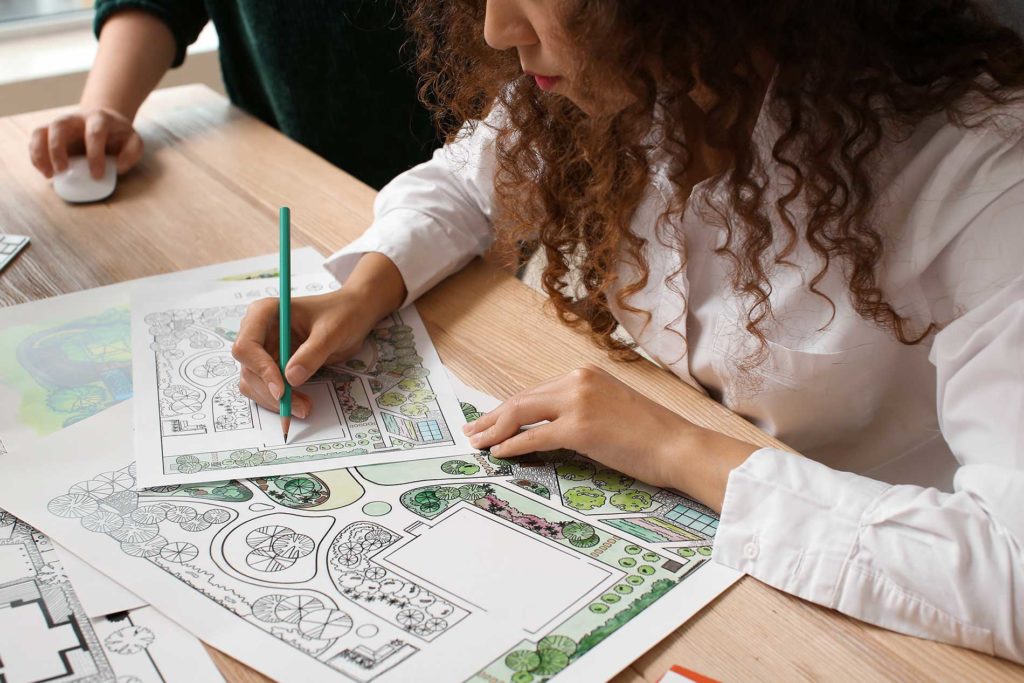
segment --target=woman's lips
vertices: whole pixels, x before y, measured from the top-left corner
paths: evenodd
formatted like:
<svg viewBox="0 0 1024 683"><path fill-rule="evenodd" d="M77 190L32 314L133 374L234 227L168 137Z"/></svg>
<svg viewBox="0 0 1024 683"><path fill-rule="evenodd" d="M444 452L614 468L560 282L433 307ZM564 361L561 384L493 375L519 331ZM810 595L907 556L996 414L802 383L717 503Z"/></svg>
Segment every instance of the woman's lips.
<svg viewBox="0 0 1024 683"><path fill-rule="evenodd" d="M561 78L557 76L548 76L527 72L527 74L533 77L538 87L543 90L549 91L555 88Z"/></svg>

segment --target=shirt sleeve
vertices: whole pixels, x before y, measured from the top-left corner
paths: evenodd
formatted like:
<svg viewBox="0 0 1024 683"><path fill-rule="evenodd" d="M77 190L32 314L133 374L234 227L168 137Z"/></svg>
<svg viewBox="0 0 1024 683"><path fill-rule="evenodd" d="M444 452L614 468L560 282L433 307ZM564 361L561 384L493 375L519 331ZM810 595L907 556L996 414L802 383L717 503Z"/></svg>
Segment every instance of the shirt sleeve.
<svg viewBox="0 0 1024 683"><path fill-rule="evenodd" d="M937 334L930 356L937 372L940 429L960 463L951 493L909 485L890 486L863 476L831 470L820 463L774 449L760 449L730 475L714 551L716 560L790 593L891 630L962 646L1024 663L1024 344L1024 277L1018 278Z"/></svg>
<svg viewBox="0 0 1024 683"><path fill-rule="evenodd" d="M171 68L179 67L184 61L187 49L197 38L209 19L203 0L98 0L95 4L94 33L98 38L106 21L116 13L125 10L140 10L150 13L165 23L173 34L176 45L176 52Z"/></svg>
<svg viewBox="0 0 1024 683"><path fill-rule="evenodd" d="M328 258L324 265L341 283L349 275L362 254L375 251L386 255L395 263L402 276L409 295L403 305L409 304L449 275L461 269L475 256L482 254L493 242L492 223L494 188L496 122L500 114L496 109L485 121L466 126L455 141L436 151L431 159L398 176L380 191L374 205L374 221L362 236Z"/></svg>

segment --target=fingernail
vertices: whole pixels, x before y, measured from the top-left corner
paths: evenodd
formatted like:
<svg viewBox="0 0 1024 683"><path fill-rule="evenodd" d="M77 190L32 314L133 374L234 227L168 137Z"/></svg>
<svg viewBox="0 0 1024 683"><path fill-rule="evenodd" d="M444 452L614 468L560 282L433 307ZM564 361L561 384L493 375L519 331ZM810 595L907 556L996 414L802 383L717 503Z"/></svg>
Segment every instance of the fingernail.
<svg viewBox="0 0 1024 683"><path fill-rule="evenodd" d="M495 445L489 449L491 455L494 455L495 457L499 457L502 449L500 445Z"/></svg>
<svg viewBox="0 0 1024 683"><path fill-rule="evenodd" d="M474 447L474 448L478 448L483 441L481 436L477 435L470 438L470 445Z"/></svg>
<svg viewBox="0 0 1024 683"><path fill-rule="evenodd" d="M286 370L286 379L294 386L303 384L308 379L311 374L306 368L301 365L291 365Z"/></svg>
<svg viewBox="0 0 1024 683"><path fill-rule="evenodd" d="M302 404L297 404L293 407L293 411L295 414L295 416L301 419L305 419L309 413L309 408Z"/></svg>
<svg viewBox="0 0 1024 683"><path fill-rule="evenodd" d="M473 433L474 429L474 422L470 422L463 426L462 430L465 435L469 435Z"/></svg>
<svg viewBox="0 0 1024 683"><path fill-rule="evenodd" d="M283 394L281 386L273 382L268 383L268 388L271 393L276 399L280 400Z"/></svg>

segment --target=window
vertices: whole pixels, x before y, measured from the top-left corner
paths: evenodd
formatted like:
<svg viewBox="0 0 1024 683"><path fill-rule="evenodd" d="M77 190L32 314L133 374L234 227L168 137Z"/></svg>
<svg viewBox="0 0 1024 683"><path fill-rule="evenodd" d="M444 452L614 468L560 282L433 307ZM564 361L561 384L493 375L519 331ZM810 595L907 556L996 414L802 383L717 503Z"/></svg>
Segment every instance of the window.
<svg viewBox="0 0 1024 683"><path fill-rule="evenodd" d="M700 512L685 505L680 504L666 513L666 517L692 530L702 534L708 537L713 538L717 532L718 520L711 516Z"/></svg>
<svg viewBox="0 0 1024 683"><path fill-rule="evenodd" d="M0 24L33 20L63 20L87 12L91 13L94 4L94 0L6 0L0 3Z"/></svg>

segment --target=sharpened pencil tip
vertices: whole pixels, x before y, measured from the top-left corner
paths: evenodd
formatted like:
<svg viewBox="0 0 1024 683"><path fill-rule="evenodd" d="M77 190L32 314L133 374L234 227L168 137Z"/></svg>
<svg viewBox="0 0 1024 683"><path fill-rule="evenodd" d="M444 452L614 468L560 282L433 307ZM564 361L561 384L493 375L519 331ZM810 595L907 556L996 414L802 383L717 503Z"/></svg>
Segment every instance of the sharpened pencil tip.
<svg viewBox="0 0 1024 683"><path fill-rule="evenodd" d="M281 417L283 441L287 445L289 430L290 432L291 417Z"/></svg>

